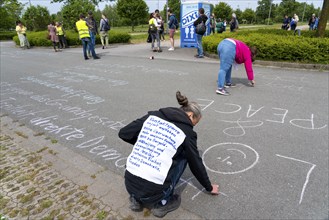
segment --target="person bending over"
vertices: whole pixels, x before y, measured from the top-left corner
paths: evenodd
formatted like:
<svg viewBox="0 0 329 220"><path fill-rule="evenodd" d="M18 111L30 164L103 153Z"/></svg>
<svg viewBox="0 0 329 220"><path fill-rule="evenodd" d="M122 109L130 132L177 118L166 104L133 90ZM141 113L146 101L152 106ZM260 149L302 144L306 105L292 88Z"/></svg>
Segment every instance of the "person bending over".
<svg viewBox="0 0 329 220"><path fill-rule="evenodd" d="M230 95L228 91L227 92L225 88L235 87L235 84L231 83L231 79L232 65L235 63L240 64L244 63L248 79L253 87L255 85L252 63L254 61L257 54L257 47L249 47L244 43L238 40L230 38L227 38L220 42L217 49L220 62L220 67L218 75L217 86L216 93L222 95Z"/></svg>

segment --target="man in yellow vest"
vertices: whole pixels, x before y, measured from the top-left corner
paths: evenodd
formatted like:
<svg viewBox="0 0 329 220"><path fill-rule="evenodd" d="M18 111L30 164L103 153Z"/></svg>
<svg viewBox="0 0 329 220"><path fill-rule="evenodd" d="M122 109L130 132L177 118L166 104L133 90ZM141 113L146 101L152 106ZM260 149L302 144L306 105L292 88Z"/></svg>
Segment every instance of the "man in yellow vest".
<svg viewBox="0 0 329 220"><path fill-rule="evenodd" d="M89 59L87 55L87 47L88 45L90 49L93 57L95 59L99 59L101 58L97 56L95 52L94 47L91 41L89 32L89 28L87 22L83 19L85 19L85 16L82 14L80 14L80 20L76 22L76 27L79 33L79 38L81 39L83 48L83 53L85 60L87 60Z"/></svg>

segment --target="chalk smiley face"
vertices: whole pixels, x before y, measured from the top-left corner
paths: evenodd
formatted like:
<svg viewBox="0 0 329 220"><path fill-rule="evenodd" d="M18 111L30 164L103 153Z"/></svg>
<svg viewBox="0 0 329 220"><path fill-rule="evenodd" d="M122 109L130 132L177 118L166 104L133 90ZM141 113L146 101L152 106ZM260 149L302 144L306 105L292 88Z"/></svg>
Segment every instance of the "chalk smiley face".
<svg viewBox="0 0 329 220"><path fill-rule="evenodd" d="M256 165L258 161L259 157L258 153L254 149L247 145L239 143L232 143L228 142L226 143L222 143L214 145L210 147L203 153L202 158L207 169L213 172L223 174L235 174L244 172L250 169Z"/></svg>

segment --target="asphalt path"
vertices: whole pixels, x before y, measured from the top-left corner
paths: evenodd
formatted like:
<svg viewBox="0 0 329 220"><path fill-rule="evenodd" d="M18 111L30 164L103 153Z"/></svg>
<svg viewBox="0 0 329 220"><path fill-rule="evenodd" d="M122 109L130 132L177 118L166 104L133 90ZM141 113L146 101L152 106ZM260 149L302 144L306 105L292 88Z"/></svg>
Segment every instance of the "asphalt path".
<svg viewBox="0 0 329 220"><path fill-rule="evenodd" d="M254 65L256 87L249 87L243 64L233 70L232 77L238 87L229 89L231 96L220 96L215 93L219 62L213 58L197 59L193 57L196 49L178 48L173 52L167 51L169 44L166 40L163 53L151 53L149 44L132 45L114 45L104 50L97 48L96 52L101 56L100 60L83 60L82 48L73 48L55 53L51 48L33 48L25 51L15 47L12 42L1 42L1 98L0 102L1 114L6 114L23 123L37 133L44 133L64 146L105 167L116 173L123 175L125 161L131 150L131 146L118 139L118 130L133 120L144 115L147 111L169 106L178 106L175 95L178 89L192 101L198 102L203 110L203 118L195 128L198 135L198 146L212 182L220 184L220 196L209 196L187 168L176 190L182 197L181 207L206 219L328 219L328 72L258 66Z"/></svg>

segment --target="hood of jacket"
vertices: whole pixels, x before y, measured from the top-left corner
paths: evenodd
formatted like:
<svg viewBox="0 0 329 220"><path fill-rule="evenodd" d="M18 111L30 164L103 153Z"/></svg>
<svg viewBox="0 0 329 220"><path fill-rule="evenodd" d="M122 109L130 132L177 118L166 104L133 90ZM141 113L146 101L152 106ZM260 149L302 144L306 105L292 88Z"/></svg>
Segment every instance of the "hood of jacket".
<svg viewBox="0 0 329 220"><path fill-rule="evenodd" d="M189 118L188 116L182 109L173 107L166 107L168 108L163 108L159 109L159 112L161 112L165 118L166 119L171 122L176 123L181 123L187 125L191 127L193 127L192 123ZM152 114L152 112L149 112L149 114Z"/></svg>

